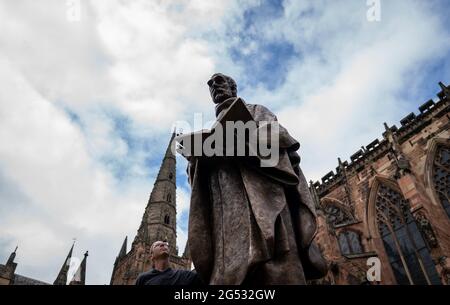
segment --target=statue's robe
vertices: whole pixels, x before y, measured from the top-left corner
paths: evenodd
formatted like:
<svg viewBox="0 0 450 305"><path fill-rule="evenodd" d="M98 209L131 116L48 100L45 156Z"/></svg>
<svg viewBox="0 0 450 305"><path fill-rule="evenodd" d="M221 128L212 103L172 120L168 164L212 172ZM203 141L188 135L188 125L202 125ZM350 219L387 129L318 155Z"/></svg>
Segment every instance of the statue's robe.
<svg viewBox="0 0 450 305"><path fill-rule="evenodd" d="M188 241L191 257L197 272L205 283L215 284L305 284L307 279L319 278L325 275L327 267L325 261L312 241L316 233L316 217L313 202L304 176L299 166L300 158L296 152L301 145L280 125L279 131L280 151L280 159L275 169L250 166L245 157L223 158L194 158L190 160L187 171L192 190L190 207ZM262 105L245 104L255 121L273 122L277 120L276 116ZM228 100L217 106L216 113L218 117L233 101Z"/></svg>

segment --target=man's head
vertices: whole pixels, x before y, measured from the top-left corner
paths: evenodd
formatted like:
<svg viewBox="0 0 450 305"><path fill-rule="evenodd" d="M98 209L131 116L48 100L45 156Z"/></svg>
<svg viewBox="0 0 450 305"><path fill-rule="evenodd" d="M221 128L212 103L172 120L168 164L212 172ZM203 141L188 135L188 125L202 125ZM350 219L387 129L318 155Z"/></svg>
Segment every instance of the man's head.
<svg viewBox="0 0 450 305"><path fill-rule="evenodd" d="M237 96L237 89L236 82L230 77L220 73L215 73L217 74L212 75L211 79L207 82L213 102L216 104L218 104L224 101L229 98Z"/></svg>
<svg viewBox="0 0 450 305"><path fill-rule="evenodd" d="M150 251L151 260L154 262L155 260L162 259L168 259L169 257L169 245L167 242L163 241L157 241L152 244Z"/></svg>

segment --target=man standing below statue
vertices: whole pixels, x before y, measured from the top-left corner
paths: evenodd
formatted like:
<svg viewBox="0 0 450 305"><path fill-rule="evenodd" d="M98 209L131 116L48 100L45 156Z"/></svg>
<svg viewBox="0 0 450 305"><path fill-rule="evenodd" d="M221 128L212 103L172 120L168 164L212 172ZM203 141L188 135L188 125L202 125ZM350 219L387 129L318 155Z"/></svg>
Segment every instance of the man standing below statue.
<svg viewBox="0 0 450 305"><path fill-rule="evenodd" d="M169 244L164 241L156 241L151 245L150 258L152 262L152 269L139 275L136 281L135 285L177 285L181 286L182 285L199 286L203 284L195 272L187 270L177 270L170 268L169 256Z"/></svg>
<svg viewBox="0 0 450 305"><path fill-rule="evenodd" d="M196 156L189 157L188 174L192 190L190 206L188 243L192 260L197 272L205 283L229 285L248 284L252 285L291 284L306 284L306 280L319 278L325 275L327 271L326 263L318 249L312 241L316 233L316 219L314 207L305 178L299 166L300 158L296 151L301 146L282 126L278 125L277 137L278 143L271 143L271 147L279 147L278 163L273 167L256 166L248 156L216 156L212 157ZM220 120L237 99L237 85L231 77L218 73L213 75L207 83L215 106L216 117ZM276 116L262 105L247 104L240 99L259 129L263 122L277 122Z"/></svg>

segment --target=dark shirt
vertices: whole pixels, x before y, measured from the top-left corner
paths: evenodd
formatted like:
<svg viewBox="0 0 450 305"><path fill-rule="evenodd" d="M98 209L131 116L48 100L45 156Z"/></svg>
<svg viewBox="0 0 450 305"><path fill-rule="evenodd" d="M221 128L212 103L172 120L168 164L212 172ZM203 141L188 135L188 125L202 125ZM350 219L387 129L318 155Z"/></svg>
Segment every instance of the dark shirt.
<svg viewBox="0 0 450 305"><path fill-rule="evenodd" d="M135 285L188 285L197 286L202 284L200 279L196 272L185 270L174 270L169 268L163 271L159 271L155 269L140 274L137 279Z"/></svg>

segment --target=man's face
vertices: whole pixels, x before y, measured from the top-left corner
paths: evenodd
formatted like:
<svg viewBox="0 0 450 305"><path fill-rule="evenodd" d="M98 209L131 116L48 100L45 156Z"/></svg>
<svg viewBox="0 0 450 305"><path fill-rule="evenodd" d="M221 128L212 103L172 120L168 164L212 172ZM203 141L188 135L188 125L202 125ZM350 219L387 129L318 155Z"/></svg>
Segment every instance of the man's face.
<svg viewBox="0 0 450 305"><path fill-rule="evenodd" d="M160 241L156 241L152 246L152 259L156 259L161 257L165 257L169 256L169 244L166 242Z"/></svg>
<svg viewBox="0 0 450 305"><path fill-rule="evenodd" d="M213 102L216 104L220 103L231 97L235 97L236 95L232 88L223 74L217 73L219 74L214 74L211 78L207 83L209 87L210 92Z"/></svg>

